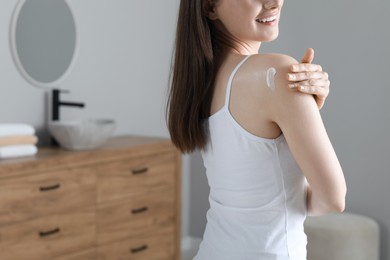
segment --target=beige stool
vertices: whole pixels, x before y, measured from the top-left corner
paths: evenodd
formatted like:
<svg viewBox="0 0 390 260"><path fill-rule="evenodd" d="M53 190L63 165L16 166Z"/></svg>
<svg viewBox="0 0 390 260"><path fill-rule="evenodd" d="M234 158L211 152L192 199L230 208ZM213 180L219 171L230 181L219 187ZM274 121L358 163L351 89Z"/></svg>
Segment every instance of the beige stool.
<svg viewBox="0 0 390 260"><path fill-rule="evenodd" d="M307 255L307 260L379 260L379 233L379 225L373 219L359 215L346 213L340 214L331 214L317 217L307 217L304 227L308 238Z"/></svg>

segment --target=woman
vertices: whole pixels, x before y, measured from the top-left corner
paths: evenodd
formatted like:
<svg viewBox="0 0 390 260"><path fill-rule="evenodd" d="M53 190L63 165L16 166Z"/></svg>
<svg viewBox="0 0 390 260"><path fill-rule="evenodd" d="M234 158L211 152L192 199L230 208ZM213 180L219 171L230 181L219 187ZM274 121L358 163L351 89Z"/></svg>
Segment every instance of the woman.
<svg viewBox="0 0 390 260"><path fill-rule="evenodd" d="M223 260L286 259L301 260L306 259L306 238L303 228L303 223L307 214L320 215L344 210L346 187L342 170L322 122L319 110L327 93L316 90L315 86L323 86L328 89L327 75L316 65L316 72L292 74L299 83L291 83L287 79L291 68L304 66L289 56L280 54L258 54L261 43L277 39L280 14L283 0L182 0L180 6L174 66L169 100L168 125L173 143L183 152L190 152L196 149L201 150L210 189L210 208L207 213L207 226L198 252L194 260ZM314 86L314 91L319 97L317 105L313 96L301 92L300 86Z"/></svg>

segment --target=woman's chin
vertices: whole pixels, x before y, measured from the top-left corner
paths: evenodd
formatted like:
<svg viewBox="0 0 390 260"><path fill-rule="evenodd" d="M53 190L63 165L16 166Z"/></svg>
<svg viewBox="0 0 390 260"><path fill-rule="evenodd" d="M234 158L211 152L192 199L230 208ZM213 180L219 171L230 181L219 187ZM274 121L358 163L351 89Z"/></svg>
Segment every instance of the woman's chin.
<svg viewBox="0 0 390 260"><path fill-rule="evenodd" d="M273 33L272 34L264 35L260 41L263 42L269 42L273 41L277 39L279 34L279 31Z"/></svg>

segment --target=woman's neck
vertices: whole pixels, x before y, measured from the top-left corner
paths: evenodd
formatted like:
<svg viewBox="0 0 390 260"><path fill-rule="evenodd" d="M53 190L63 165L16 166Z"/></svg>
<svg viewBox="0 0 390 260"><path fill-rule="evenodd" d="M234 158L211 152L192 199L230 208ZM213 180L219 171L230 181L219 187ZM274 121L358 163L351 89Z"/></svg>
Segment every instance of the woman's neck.
<svg viewBox="0 0 390 260"><path fill-rule="evenodd" d="M251 43L246 43L238 44L238 46L235 46L237 47L228 51L230 52L241 55L249 55L258 54L261 44L261 42L249 42Z"/></svg>

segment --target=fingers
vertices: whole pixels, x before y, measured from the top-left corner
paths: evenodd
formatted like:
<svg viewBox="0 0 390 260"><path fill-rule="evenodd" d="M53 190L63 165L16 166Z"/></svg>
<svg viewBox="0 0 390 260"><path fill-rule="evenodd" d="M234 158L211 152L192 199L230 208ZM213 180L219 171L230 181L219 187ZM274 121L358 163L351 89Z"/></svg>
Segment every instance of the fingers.
<svg viewBox="0 0 390 260"><path fill-rule="evenodd" d="M325 72L306 72L302 73L288 73L287 76L289 81L301 81L311 79L323 79L327 80L328 74Z"/></svg>
<svg viewBox="0 0 390 260"><path fill-rule="evenodd" d="M308 48L305 53L301 61L301 63L311 63L313 61L314 57L314 49L310 48Z"/></svg>
<svg viewBox="0 0 390 260"><path fill-rule="evenodd" d="M308 63L300 63L302 64L297 64L291 65L290 70L293 72L321 72L322 70L322 69L321 65Z"/></svg>
<svg viewBox="0 0 390 260"><path fill-rule="evenodd" d="M305 86L301 85L296 89L299 91L303 93L315 95L320 98L324 99L328 96L329 92L329 89L321 86Z"/></svg>
<svg viewBox="0 0 390 260"><path fill-rule="evenodd" d="M314 94L323 98L326 98L329 93L329 91L330 81L326 80L315 80L311 79L311 80L302 81L302 82L293 83L289 84L289 88L294 88L300 91L301 92L307 93Z"/></svg>

